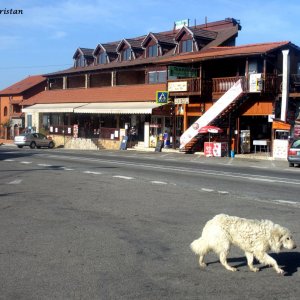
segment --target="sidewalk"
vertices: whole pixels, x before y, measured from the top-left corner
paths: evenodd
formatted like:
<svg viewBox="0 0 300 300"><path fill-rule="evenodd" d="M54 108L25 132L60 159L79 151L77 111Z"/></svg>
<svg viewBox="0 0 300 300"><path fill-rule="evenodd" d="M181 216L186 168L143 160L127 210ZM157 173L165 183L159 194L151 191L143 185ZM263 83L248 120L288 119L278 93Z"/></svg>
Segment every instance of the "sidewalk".
<svg viewBox="0 0 300 300"><path fill-rule="evenodd" d="M271 156L271 153L267 152L256 152L258 153L240 154L235 154L235 158L240 159L259 160L278 161L287 162L287 159L276 159ZM162 153L176 153L184 155L196 155L200 156L205 157L204 153L202 152L196 152L192 154L187 154L184 152L180 152L179 149L167 148L162 148L161 154ZM127 148L127 151L131 151L150 152L155 152L155 148L144 148L141 147L137 148ZM4 140L0 139L0 146L4 145L5 146L10 146L15 147L13 141ZM85 150L83 149L77 149L80 150ZM219 157L214 157L217 159Z"/></svg>
<svg viewBox="0 0 300 300"><path fill-rule="evenodd" d="M257 153L239 154L235 154L235 157L233 158L246 159L266 160L273 160L284 161L288 161L285 159L276 159L272 157L270 152L255 152ZM144 148L140 147L138 148L129 148L126 150L133 151L155 152L155 149L153 148ZM162 148L162 153L172 153L187 154L184 152L180 152L179 149L167 148ZM205 157L204 152L195 152L191 155L197 155Z"/></svg>

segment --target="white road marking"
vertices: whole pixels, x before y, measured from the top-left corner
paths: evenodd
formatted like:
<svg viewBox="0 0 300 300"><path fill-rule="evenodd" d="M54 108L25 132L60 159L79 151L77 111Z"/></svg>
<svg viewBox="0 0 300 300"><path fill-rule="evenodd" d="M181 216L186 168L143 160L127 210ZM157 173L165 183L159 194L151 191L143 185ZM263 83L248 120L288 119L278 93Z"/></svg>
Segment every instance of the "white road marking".
<svg viewBox="0 0 300 300"><path fill-rule="evenodd" d="M6 159L3 161L10 162L14 162L16 160L12 159Z"/></svg>
<svg viewBox="0 0 300 300"><path fill-rule="evenodd" d="M250 180L257 181L271 182L275 182L275 180L266 178L262 178L252 177L247 178Z"/></svg>
<svg viewBox="0 0 300 300"><path fill-rule="evenodd" d="M234 178L250 180L257 181L263 181L273 183L283 183L287 185L300 185L300 180L294 179L289 180L285 178L264 176L258 175L253 179L253 175L245 173L233 172L224 172L207 169L196 170L183 167L174 167L154 165L142 163L120 162L121 161L102 159L97 159L85 158L76 156L56 155L49 155L49 157L56 157L69 159L74 160L80 159L82 161L84 160L94 162L98 162L111 163L115 165L123 165L137 167L144 167L154 169L160 169L172 171L176 171L194 174L203 174L215 176ZM292 169L286 169L291 170Z"/></svg>
<svg viewBox="0 0 300 300"><path fill-rule="evenodd" d="M51 167L53 165L45 164L38 164L38 166Z"/></svg>
<svg viewBox="0 0 300 300"><path fill-rule="evenodd" d="M283 204L289 204L296 205L300 205L300 203L298 202L293 201L281 200L273 200L273 202Z"/></svg>
<svg viewBox="0 0 300 300"><path fill-rule="evenodd" d="M211 192L213 192L215 190L206 188L201 188L202 191Z"/></svg>
<svg viewBox="0 0 300 300"><path fill-rule="evenodd" d="M116 175L112 177L117 178L129 180L134 179L133 177L124 176L118 175Z"/></svg>
<svg viewBox="0 0 300 300"><path fill-rule="evenodd" d="M256 166L252 165L251 167L251 165L248 167L255 168L262 169L266 169L269 167L263 166Z"/></svg>
<svg viewBox="0 0 300 300"><path fill-rule="evenodd" d="M166 182L158 181L151 181L151 183L156 184L166 185L167 183Z"/></svg>
<svg viewBox="0 0 300 300"><path fill-rule="evenodd" d="M17 179L15 180L8 183L9 184L20 184L22 181L22 179Z"/></svg>
<svg viewBox="0 0 300 300"><path fill-rule="evenodd" d="M58 168L66 171L72 171L75 169L65 167L62 167Z"/></svg>
<svg viewBox="0 0 300 300"><path fill-rule="evenodd" d="M22 161L19 163L24 164L31 164L33 162L26 161Z"/></svg>
<svg viewBox="0 0 300 300"><path fill-rule="evenodd" d="M229 194L229 192L227 191L218 191L219 194Z"/></svg>
<svg viewBox="0 0 300 300"><path fill-rule="evenodd" d="M82 173L88 174L101 175L102 173L101 172L91 171L85 171Z"/></svg>

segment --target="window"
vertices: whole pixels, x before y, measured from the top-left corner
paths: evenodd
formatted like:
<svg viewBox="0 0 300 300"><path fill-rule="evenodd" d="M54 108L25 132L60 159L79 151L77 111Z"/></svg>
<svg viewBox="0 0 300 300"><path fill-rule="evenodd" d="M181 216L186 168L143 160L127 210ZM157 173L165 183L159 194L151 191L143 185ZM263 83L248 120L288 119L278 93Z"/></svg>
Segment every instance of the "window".
<svg viewBox="0 0 300 300"><path fill-rule="evenodd" d="M148 57L154 57L158 56L158 46L157 44L149 47L148 48Z"/></svg>
<svg viewBox="0 0 300 300"><path fill-rule="evenodd" d="M167 71L152 71L154 72L149 72L149 83L163 83L167 81Z"/></svg>
<svg viewBox="0 0 300 300"><path fill-rule="evenodd" d="M8 110L6 106L4 108L4 116L7 116L8 114Z"/></svg>
<svg viewBox="0 0 300 300"><path fill-rule="evenodd" d="M76 63L75 66L78 67L84 67L85 65L85 59L83 55L81 55L76 59Z"/></svg>
<svg viewBox="0 0 300 300"><path fill-rule="evenodd" d="M129 48L126 49L125 48L122 54L122 59L123 61L130 60L131 58L131 49Z"/></svg>
<svg viewBox="0 0 300 300"><path fill-rule="evenodd" d="M181 44L181 52L192 52L192 40L184 40L186 41L182 41Z"/></svg>
<svg viewBox="0 0 300 300"><path fill-rule="evenodd" d="M98 57L98 64L106 64L107 62L107 54L104 52L102 52Z"/></svg>

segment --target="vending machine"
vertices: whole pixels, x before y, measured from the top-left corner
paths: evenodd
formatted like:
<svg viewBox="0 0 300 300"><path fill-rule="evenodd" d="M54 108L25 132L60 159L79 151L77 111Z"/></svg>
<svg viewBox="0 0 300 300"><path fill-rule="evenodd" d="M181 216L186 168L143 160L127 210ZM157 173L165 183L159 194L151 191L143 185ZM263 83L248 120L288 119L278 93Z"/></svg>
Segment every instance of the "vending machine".
<svg viewBox="0 0 300 300"><path fill-rule="evenodd" d="M250 153L251 144L250 137L250 130L241 130L240 133L240 150L241 154L248 153Z"/></svg>

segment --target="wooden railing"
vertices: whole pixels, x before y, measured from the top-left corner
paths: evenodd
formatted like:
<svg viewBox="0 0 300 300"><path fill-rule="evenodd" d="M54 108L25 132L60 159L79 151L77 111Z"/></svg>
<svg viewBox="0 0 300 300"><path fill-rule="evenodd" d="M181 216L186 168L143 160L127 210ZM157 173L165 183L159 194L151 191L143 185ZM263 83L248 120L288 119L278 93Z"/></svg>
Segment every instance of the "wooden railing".
<svg viewBox="0 0 300 300"><path fill-rule="evenodd" d="M220 94L224 93L232 87L237 80L242 80L242 86L245 93L249 92L249 84L246 76L235 76L233 77L226 77L212 78L212 80L202 80L200 83L200 78L191 78L172 80L167 81L170 82L187 82L187 91L183 91L171 92L172 93L178 93L193 94L198 93L201 95L216 94ZM281 80L280 76L273 74L266 74L264 78L262 78L262 88L261 92L266 93L280 93L280 88ZM300 76L295 78L295 76L291 78L291 87L298 85L300 90Z"/></svg>
<svg viewBox="0 0 300 300"><path fill-rule="evenodd" d="M243 90L245 90L245 77L241 76L236 76L234 77L227 77L217 78L213 78L213 88L212 92L215 93L224 93L230 89L240 78L242 81Z"/></svg>

